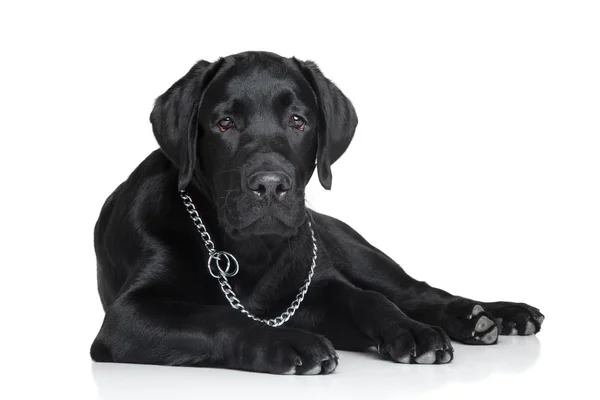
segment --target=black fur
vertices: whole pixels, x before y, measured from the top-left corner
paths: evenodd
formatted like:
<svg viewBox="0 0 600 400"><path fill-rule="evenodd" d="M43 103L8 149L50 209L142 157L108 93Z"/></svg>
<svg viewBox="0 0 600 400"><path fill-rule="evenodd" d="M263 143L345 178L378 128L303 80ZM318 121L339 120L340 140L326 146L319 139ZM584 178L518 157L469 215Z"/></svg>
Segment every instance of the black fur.
<svg viewBox="0 0 600 400"><path fill-rule="evenodd" d="M363 351L374 348L386 358L399 362L447 363L454 357L450 339L473 344L493 344L499 334L530 334L538 332L544 317L535 307L513 303L485 303L458 297L411 278L393 261L344 223L304 207L304 190L316 166L321 184L329 190L332 182L331 166L350 145L358 120L351 102L313 63L283 58L271 53L249 52L223 58L213 64L202 60L157 100L150 119L161 150L154 151L106 201L95 229L99 292L106 316L90 353L95 361L221 367L273 373L330 373L337 365L336 349ZM318 243L318 262L312 285L297 313L284 326L275 328L253 321L229 306L218 284L206 268L208 254L179 197L178 189L187 189L208 228L217 248L235 254L241 265L239 274L229 280L242 302L251 312L266 319L277 316L289 306L308 274L312 246L306 218L312 219Z"/></svg>

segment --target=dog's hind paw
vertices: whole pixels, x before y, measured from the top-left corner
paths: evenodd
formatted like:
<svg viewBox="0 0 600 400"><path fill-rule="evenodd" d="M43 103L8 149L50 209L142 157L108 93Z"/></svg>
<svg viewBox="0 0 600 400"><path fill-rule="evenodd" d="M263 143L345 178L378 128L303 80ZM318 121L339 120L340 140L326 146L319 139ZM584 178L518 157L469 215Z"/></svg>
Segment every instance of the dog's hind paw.
<svg viewBox="0 0 600 400"><path fill-rule="evenodd" d="M517 335L526 336L538 333L540 330L545 317L538 309L523 303L497 302L492 303L485 303L485 308L489 310L496 318L496 322L499 328L501 335Z"/></svg>
<svg viewBox="0 0 600 400"><path fill-rule="evenodd" d="M491 315L487 313L481 305L477 304L472 308L470 313L466 316L466 325L472 327L470 335L462 340L465 344L478 344L487 345L496 343L498 338L499 330Z"/></svg>
<svg viewBox="0 0 600 400"><path fill-rule="evenodd" d="M493 315L485 308L483 304L466 299L461 298L453 301L439 309L432 318L430 317L427 322L441 326L451 339L467 344L482 345L487 345L496 344L500 330Z"/></svg>
<svg viewBox="0 0 600 400"><path fill-rule="evenodd" d="M427 322L441 326L452 339L466 344L483 345L489 345L497 343L498 335L529 335L538 333L545 317L535 308L522 303L499 302L493 303L476 302L468 299L459 298L450 302L442 308L431 318Z"/></svg>

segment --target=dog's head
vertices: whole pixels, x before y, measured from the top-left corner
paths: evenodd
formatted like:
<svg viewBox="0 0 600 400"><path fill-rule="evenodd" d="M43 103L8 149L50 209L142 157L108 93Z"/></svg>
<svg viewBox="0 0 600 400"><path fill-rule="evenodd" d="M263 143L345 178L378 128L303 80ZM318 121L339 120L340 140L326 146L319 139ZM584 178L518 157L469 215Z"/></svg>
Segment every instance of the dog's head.
<svg viewBox="0 0 600 400"><path fill-rule="evenodd" d="M272 235L287 236L293 234L305 220L304 191L316 164L320 183L327 189L331 189L331 166L345 151L351 142L357 123L357 118L352 104L336 86L324 76L313 62L284 58L272 53L247 52L220 59L213 63L200 61L165 93L157 99L151 117L154 133L161 148L167 156L179 169L179 190L185 189L192 180L202 187L215 204L220 222L231 236Z"/></svg>

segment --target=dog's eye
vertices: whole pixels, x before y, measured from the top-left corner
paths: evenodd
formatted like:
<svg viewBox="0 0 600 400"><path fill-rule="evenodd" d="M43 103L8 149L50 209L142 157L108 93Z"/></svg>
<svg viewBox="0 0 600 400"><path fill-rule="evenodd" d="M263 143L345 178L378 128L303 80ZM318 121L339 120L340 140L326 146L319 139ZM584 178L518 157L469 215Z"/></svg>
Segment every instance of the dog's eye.
<svg viewBox="0 0 600 400"><path fill-rule="evenodd" d="M303 131L305 127L306 123L306 121L301 117L297 115L293 115L290 119L289 124L290 122L290 126L298 130Z"/></svg>
<svg viewBox="0 0 600 400"><path fill-rule="evenodd" d="M221 119L217 124L217 125L221 132L224 132L233 126L234 124L233 120L231 118L227 117L228 118Z"/></svg>

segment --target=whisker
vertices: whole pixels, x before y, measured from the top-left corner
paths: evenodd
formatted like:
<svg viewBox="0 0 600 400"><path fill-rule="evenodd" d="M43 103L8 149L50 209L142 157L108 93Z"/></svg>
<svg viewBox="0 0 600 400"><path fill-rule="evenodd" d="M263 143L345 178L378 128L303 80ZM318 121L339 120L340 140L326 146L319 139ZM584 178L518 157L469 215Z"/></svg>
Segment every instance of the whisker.
<svg viewBox="0 0 600 400"><path fill-rule="evenodd" d="M241 171L241 167L237 167L237 168L221 171L216 174L217 175L218 175L230 172L239 172Z"/></svg>

